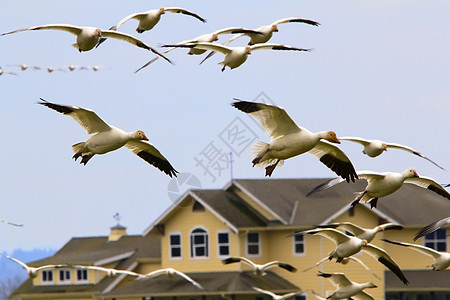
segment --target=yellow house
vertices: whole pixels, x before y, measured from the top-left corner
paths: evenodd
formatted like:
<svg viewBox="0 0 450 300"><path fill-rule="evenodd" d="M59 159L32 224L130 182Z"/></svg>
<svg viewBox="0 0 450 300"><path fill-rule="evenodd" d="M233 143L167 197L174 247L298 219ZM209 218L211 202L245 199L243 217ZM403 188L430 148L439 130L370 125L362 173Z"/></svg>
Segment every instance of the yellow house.
<svg viewBox="0 0 450 300"><path fill-rule="evenodd" d="M450 201L432 192L416 186L406 185L394 194L379 200L377 209L371 209L363 204L349 209L355 192L363 189L365 183L361 181L354 184L342 184L307 198L306 193L326 179L256 179L252 180L233 180L222 189L212 190L192 190L185 193L140 235L132 236L126 235L125 228L120 226L112 227L110 237L73 238L53 256L29 264L36 267L45 264L92 265L132 271L143 274L162 268L173 268L183 272L206 288L202 290L180 278L169 278L165 275L143 280L136 280L132 276L122 275L108 276L104 273L75 267L43 271L34 279L27 280L12 294L10 298L31 299L104 299L143 300L147 299L200 300L212 300L226 298L234 300L269 300L269 296L261 294L252 288L257 287L277 293L299 292L295 300L314 299L311 289L325 297L335 289L326 279L316 276L317 272L343 272L351 280L359 283L371 281L379 287L366 291L376 299L407 299L411 300L432 299L450 299L450 271L432 271L425 268L433 262L431 258L406 248L381 241L381 238L412 243L413 236L423 226L433 221L450 215ZM376 260L364 253L355 255L374 272L376 277L357 263L339 264L328 261L306 272L301 272L329 254L336 246L329 240L315 235L293 235L294 232L312 228L316 225L347 221L370 229L387 221L404 225L404 230L393 230L380 232L372 243L386 250L402 269L410 283L407 287L392 273ZM247 265L239 263L224 265L221 260L231 256L244 256L259 264L275 260L289 263L299 270L294 274L283 269L272 268L263 276L255 275ZM418 241L447 252L448 236L443 229Z"/></svg>

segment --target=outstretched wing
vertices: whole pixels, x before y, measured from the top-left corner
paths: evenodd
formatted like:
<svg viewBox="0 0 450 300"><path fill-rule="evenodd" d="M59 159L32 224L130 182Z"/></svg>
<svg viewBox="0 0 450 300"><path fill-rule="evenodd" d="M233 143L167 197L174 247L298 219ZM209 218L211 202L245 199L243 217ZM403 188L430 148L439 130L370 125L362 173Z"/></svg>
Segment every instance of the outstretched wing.
<svg viewBox="0 0 450 300"><path fill-rule="evenodd" d="M207 20L201 17L197 14L183 8L175 7L168 7L163 9L165 10L163 11L174 13L179 13L191 16L199 20L204 23L208 22L207 21Z"/></svg>
<svg viewBox="0 0 450 300"><path fill-rule="evenodd" d="M82 29L81 27L68 24L48 24L46 25L42 25L36 26L20 29L5 33L1 34L0 36L30 30L54 30L65 31L71 33L75 35L79 35L81 33Z"/></svg>
<svg viewBox="0 0 450 300"><path fill-rule="evenodd" d="M351 281L342 273L324 273L319 271L317 275L318 276L320 276L329 279L332 284L338 288L339 288L352 285Z"/></svg>
<svg viewBox="0 0 450 300"><path fill-rule="evenodd" d="M280 50L299 51L307 51L307 52L311 51L311 49L307 49L294 47L286 45L277 44L269 43L261 43L257 44L250 46L252 51L257 50Z"/></svg>
<svg viewBox="0 0 450 300"><path fill-rule="evenodd" d="M355 179L358 179L358 176L350 160L344 152L336 146L326 141L320 140L314 148L308 152L317 157L323 163L334 172L339 176L340 176L348 182L350 181L355 182Z"/></svg>
<svg viewBox="0 0 450 300"><path fill-rule="evenodd" d="M370 142L369 140L358 137L350 137L344 136L346 137L339 137L339 140L349 141L358 143L364 146L365 146L371 143Z"/></svg>
<svg viewBox="0 0 450 300"><path fill-rule="evenodd" d="M445 225L450 224L450 217L448 217L431 223L427 225L421 229L417 232L414 238L414 241L421 237L431 233L435 231Z"/></svg>
<svg viewBox="0 0 450 300"><path fill-rule="evenodd" d="M406 151L425 159L432 163L436 166L443 170L445 170L445 169L427 157L412 148L411 147L396 143L386 143L386 146L389 148L397 149Z"/></svg>
<svg viewBox="0 0 450 300"><path fill-rule="evenodd" d="M300 233L307 234L315 234L323 236L333 241L336 245L340 244L349 240L349 237L343 233L335 229L328 228L320 229L315 229L303 231Z"/></svg>
<svg viewBox="0 0 450 300"><path fill-rule="evenodd" d="M268 104L244 101L234 98L234 100L239 100L230 104L236 108L240 110L253 116L269 135L271 139L275 139L282 136L300 131L300 129L290 117L287 113L283 108Z"/></svg>
<svg viewBox="0 0 450 300"><path fill-rule="evenodd" d="M140 140L133 140L135 139L129 141L124 145L128 148L134 153L146 161L171 177L173 176L177 177L176 173L178 173L164 156L150 143L146 141Z"/></svg>
<svg viewBox="0 0 450 300"><path fill-rule="evenodd" d="M272 23L272 25L276 25L281 24L294 22L297 23L303 23L315 26L319 26L321 24L317 22L312 20L302 18L298 18L290 17L291 18L286 18L278 20Z"/></svg>
<svg viewBox="0 0 450 300"><path fill-rule="evenodd" d="M93 134L99 132L108 131L112 128L98 116L95 112L91 110L78 107L51 103L41 98L39 99L43 102L39 102L37 103L43 105L63 114L70 116L84 128L85 128L88 134Z"/></svg>
<svg viewBox="0 0 450 300"><path fill-rule="evenodd" d="M399 267L391 257L382 249L374 245L370 244L367 244L369 245L363 247L362 250L363 251L370 255L384 265L390 270L406 285L409 283L407 279Z"/></svg>
<svg viewBox="0 0 450 300"><path fill-rule="evenodd" d="M431 248L416 244L405 243L403 242L393 241L386 239L381 239L381 240L389 243L406 247L411 247L411 249L415 250L424 254L432 257L435 258L441 257L441 253Z"/></svg>
<svg viewBox="0 0 450 300"><path fill-rule="evenodd" d="M405 183L409 183L414 184L423 188L429 189L430 190L450 200L450 194L443 186L438 183L433 179L429 177L414 177L410 178L406 178Z"/></svg>
<svg viewBox="0 0 450 300"><path fill-rule="evenodd" d="M318 192L328 189L346 180L340 177L338 177L329 180L317 186L307 193L306 196L307 197ZM329 227L330 228L335 228L338 226L334 227L335 226L332 227L327 225L324 225L319 227L325 228Z"/></svg>

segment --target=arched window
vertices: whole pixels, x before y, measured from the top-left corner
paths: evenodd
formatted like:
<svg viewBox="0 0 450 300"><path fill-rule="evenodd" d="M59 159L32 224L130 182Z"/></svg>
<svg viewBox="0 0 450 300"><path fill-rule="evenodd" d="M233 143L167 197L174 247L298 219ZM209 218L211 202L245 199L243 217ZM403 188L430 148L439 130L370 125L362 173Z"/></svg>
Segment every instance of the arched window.
<svg viewBox="0 0 450 300"><path fill-rule="evenodd" d="M209 256L209 252L208 251L209 247L208 242L208 234L205 230L200 228L195 228L191 233L190 239L191 245L191 257L194 258L205 258Z"/></svg>

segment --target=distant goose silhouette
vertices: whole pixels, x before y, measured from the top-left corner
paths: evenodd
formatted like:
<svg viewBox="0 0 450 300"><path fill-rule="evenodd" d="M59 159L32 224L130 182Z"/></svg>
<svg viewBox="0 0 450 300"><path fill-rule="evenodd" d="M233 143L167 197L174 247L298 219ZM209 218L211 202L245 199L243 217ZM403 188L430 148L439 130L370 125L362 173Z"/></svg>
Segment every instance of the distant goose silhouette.
<svg viewBox="0 0 450 300"><path fill-rule="evenodd" d="M253 270L255 274L255 275L262 276L266 274L265 271L270 268L275 267L279 267L293 273L297 271L297 269L291 265L289 264L278 261L272 261L267 263L263 265L257 264L248 259L244 257L230 257L222 260L223 264L229 264L242 262L250 266Z"/></svg>

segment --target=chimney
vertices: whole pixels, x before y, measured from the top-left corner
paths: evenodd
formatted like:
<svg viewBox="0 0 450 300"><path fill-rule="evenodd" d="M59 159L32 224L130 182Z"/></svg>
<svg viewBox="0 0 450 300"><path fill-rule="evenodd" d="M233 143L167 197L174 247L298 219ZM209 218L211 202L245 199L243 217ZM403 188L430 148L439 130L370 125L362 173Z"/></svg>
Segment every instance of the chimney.
<svg viewBox="0 0 450 300"><path fill-rule="evenodd" d="M126 227L123 226L119 224L117 224L117 225L110 228L111 229L110 234L108 238L108 241L116 241L120 239L123 236L127 235L126 231Z"/></svg>
<svg viewBox="0 0 450 300"><path fill-rule="evenodd" d="M119 224L119 222L121 218L118 212L112 217L117 221L117 225L114 226L109 229L111 229L110 234L108 238L108 241L115 241L119 240L122 236L126 236L127 235L126 231L126 227L123 226Z"/></svg>

